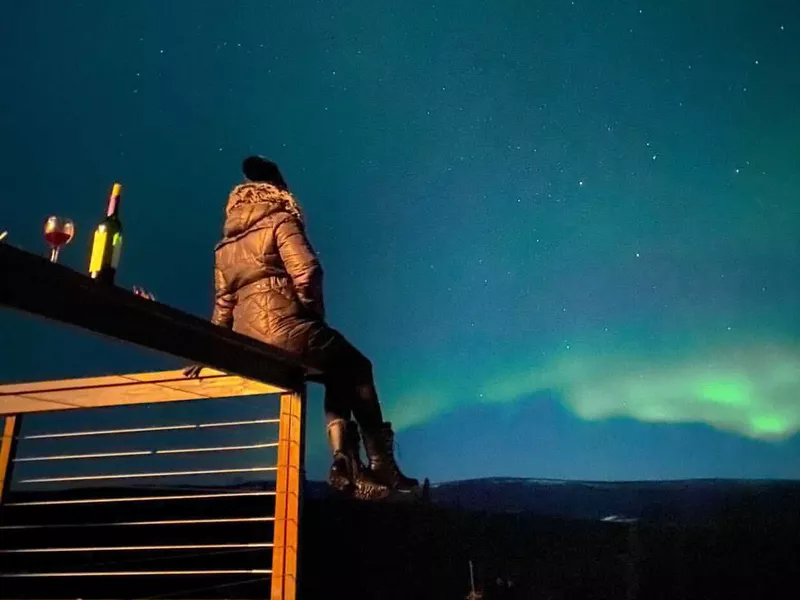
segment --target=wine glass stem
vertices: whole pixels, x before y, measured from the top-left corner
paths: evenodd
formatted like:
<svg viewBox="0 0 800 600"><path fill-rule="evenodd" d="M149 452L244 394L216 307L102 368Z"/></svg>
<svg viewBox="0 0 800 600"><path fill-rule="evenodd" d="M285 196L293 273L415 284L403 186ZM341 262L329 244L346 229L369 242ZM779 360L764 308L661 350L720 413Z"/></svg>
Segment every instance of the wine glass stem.
<svg viewBox="0 0 800 600"><path fill-rule="evenodd" d="M53 264L58 262L59 252L59 248L54 246L51 250L50 260Z"/></svg>

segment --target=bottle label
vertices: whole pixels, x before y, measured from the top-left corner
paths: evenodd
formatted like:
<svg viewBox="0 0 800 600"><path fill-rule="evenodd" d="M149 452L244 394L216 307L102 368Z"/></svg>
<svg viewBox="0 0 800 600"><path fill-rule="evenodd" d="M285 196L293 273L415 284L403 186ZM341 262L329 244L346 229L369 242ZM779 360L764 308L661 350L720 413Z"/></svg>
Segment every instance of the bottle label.
<svg viewBox="0 0 800 600"><path fill-rule="evenodd" d="M107 238L107 231L103 228L95 231L90 261L89 269L90 273L96 273L100 271L103 266L105 250Z"/></svg>
<svg viewBox="0 0 800 600"><path fill-rule="evenodd" d="M112 239L112 250L111 265L114 269L118 268L121 252L122 244L122 235L119 233L115 233Z"/></svg>

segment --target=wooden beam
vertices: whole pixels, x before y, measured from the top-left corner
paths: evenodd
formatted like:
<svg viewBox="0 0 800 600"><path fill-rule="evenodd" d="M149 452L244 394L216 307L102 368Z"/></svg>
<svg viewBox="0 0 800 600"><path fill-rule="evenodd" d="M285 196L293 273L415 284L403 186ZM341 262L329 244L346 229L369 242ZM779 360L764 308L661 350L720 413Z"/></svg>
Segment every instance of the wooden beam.
<svg viewBox="0 0 800 600"><path fill-rule="evenodd" d="M271 394L285 392L283 388L204 368L199 378L187 379L179 370L76 379L10 384L0 386L0 415L16 414L49 411L165 402Z"/></svg>
<svg viewBox="0 0 800 600"><path fill-rule="evenodd" d="M175 356L192 363L204 364L248 379L270 383L285 389L301 389L307 376L318 380L320 373L308 373L297 357L251 338L212 324L206 320L138 296L123 288L100 284L83 274L2 242L0 246L0 304L18 310Z"/></svg>

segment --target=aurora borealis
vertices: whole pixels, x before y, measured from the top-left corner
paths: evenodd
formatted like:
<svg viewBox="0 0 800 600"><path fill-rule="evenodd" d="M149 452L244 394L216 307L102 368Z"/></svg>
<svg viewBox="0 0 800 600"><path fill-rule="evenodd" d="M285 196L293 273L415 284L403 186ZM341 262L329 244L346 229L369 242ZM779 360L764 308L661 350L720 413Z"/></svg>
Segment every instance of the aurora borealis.
<svg viewBox="0 0 800 600"><path fill-rule="evenodd" d="M65 0L57 3L11 3L0 26L0 166L0 231L9 230L6 242L44 253L39 226L55 211L76 220L77 241L62 253L64 263L83 269L90 231L100 217L110 182L125 183L122 214L127 234L119 284L144 286L164 302L199 315L210 315L212 253L228 188L237 182L240 158L255 152L275 158L308 215L310 236L324 263L329 320L373 359L386 412L399 428L400 455L408 470L435 480L496 475L634 479L670 477L800 477L800 69L800 8L793 2L528 1L275 3L189 1L124 3ZM102 349L90 339L65 347L59 333L13 315L0 314L0 380L34 379L144 369L152 359L133 352ZM309 465L313 477L326 466L317 391L311 402ZM54 356L43 366L43 346Z"/></svg>

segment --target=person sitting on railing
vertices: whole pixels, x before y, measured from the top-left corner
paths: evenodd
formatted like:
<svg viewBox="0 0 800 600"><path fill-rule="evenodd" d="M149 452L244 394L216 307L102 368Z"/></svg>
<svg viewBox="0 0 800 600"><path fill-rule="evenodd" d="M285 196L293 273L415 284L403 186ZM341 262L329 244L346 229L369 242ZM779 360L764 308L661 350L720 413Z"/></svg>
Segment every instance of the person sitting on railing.
<svg viewBox="0 0 800 600"><path fill-rule="evenodd" d="M340 333L326 323L323 295L323 268L306 234L303 213L276 164L264 158L253 156L244 160L242 168L246 181L231 190L226 208L223 238L215 247L215 303L212 322L299 355L304 363L323 372L328 440L334 453L328 479L331 487L368 499L384 498L391 490L410 492L418 488L418 481L404 475L398 467L393 450L394 435L390 423L384 421L376 389L371 362ZM368 469L360 462L359 426L369 463Z"/></svg>

